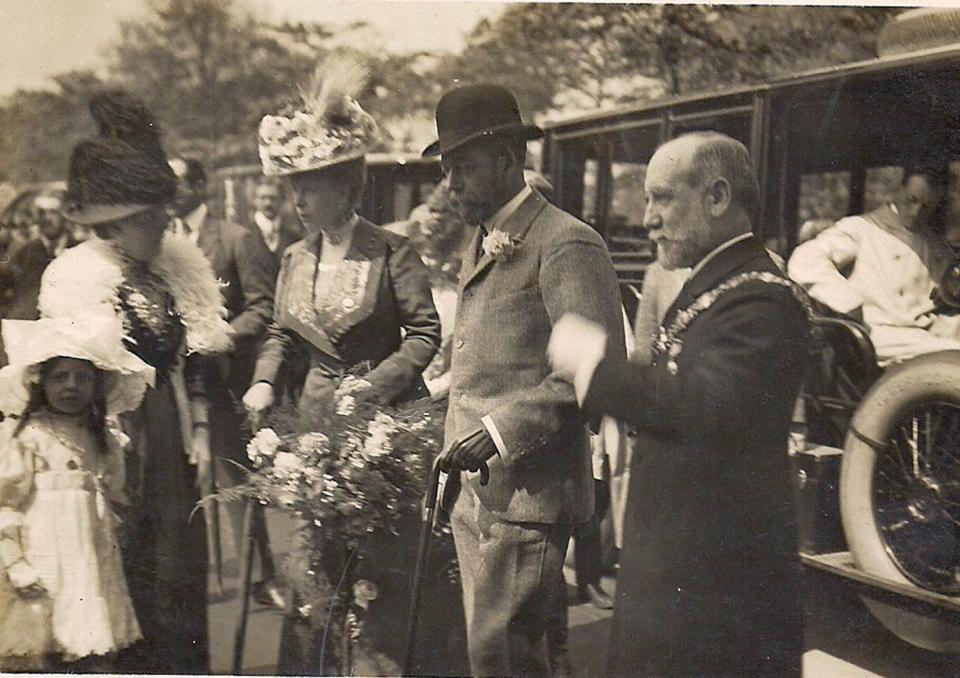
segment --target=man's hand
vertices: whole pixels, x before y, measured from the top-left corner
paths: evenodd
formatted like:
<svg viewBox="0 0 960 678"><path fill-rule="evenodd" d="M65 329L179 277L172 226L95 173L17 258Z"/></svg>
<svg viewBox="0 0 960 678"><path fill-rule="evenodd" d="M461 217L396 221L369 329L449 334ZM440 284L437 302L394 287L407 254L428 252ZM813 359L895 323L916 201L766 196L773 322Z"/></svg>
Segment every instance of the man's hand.
<svg viewBox="0 0 960 678"><path fill-rule="evenodd" d="M487 432L482 426L455 439L441 458L440 469L448 473L462 471L481 472L481 485L486 485L489 479L489 472L486 461L497 453L496 445Z"/></svg>
<svg viewBox="0 0 960 678"><path fill-rule="evenodd" d="M573 313L567 313L554 325L547 349L547 355L551 366L565 378L572 382L576 374L586 361L598 362L597 354L602 357L606 339L606 333L600 325Z"/></svg>
<svg viewBox="0 0 960 678"><path fill-rule="evenodd" d="M246 409L254 429L258 429L259 421L264 412L273 406L275 396L272 384L262 381L254 384L247 390L242 399L242 403Z"/></svg>

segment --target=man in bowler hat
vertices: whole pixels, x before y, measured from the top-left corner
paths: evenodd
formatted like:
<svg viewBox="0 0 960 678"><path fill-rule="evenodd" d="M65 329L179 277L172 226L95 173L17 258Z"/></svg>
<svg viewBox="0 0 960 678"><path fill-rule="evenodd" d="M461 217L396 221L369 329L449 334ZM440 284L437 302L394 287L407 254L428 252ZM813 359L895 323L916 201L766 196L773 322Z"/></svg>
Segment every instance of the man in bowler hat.
<svg viewBox="0 0 960 678"><path fill-rule="evenodd" d="M539 128L522 122L515 96L505 87L475 84L455 89L442 96L436 111L438 140L424 151L424 156L439 155L450 191L459 212L477 230L465 256L459 282L444 453L440 464L449 473L447 502L461 570L471 669L474 675L547 675L545 629L554 610L566 547L574 525L589 518L595 506L585 422L578 409L573 388L549 369L545 352L551 328L565 312L583 315L607 329L610 336L623 337L617 280L604 241L591 227L552 205L523 181L526 142L543 134ZM613 351L624 351L623 341L614 341Z"/></svg>

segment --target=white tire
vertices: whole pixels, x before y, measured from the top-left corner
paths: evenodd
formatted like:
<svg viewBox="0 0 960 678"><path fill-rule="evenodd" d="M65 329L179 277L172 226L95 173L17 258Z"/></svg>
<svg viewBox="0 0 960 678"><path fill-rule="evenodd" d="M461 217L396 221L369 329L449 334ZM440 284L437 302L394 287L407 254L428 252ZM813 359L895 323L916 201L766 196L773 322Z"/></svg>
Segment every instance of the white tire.
<svg viewBox="0 0 960 678"><path fill-rule="evenodd" d="M946 351L918 357L888 370L867 393L852 420L846 439L840 477L840 506L845 537L856 565L865 572L902 585L915 586L923 583L923 570L912 571L911 553L905 553L903 544L895 544L888 540L897 525L881 527L876 500L878 487L877 444L883 445L892 439L899 422L919 408L956 408L960 417L960 351ZM914 612L866 598L867 605L883 624L901 638L915 645L936 651L960 652L960 626L943 620L926 618ZM936 495L917 479L911 478L925 495L917 512L929 505L938 510ZM929 520L917 520L921 533L928 521L940 529L946 522L942 512ZM914 472L908 458L904 472Z"/></svg>

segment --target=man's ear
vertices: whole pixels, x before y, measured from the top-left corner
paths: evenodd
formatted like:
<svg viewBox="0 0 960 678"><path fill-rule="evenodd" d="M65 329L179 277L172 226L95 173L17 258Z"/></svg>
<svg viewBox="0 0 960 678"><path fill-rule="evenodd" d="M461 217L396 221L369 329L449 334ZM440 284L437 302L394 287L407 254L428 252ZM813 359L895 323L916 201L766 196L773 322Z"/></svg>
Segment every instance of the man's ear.
<svg viewBox="0 0 960 678"><path fill-rule="evenodd" d="M718 177L709 184L706 195L708 211L712 217L720 217L729 209L731 202L731 187L729 181L722 177Z"/></svg>

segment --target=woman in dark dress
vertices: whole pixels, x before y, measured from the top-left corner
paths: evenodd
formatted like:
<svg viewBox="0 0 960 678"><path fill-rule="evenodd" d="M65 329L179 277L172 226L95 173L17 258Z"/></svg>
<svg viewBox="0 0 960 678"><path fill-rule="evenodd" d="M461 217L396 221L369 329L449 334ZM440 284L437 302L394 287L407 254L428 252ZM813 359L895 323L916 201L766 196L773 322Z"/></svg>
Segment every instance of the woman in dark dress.
<svg viewBox="0 0 960 678"><path fill-rule="evenodd" d="M188 238L168 233L167 203L173 198L177 181L166 160L155 121L141 103L120 91L95 96L89 108L100 129L100 137L82 142L74 150L70 163L67 216L75 222L91 226L97 236L65 252L46 269L41 286L39 309L43 317L72 316L105 306L122 317L128 349L156 369L156 386L148 391L141 406L121 420L131 443L127 457L127 492L132 504L124 511L120 539L129 588L145 639L121 657L123 670L144 673L209 673L206 595L207 563L205 522L201 511L190 517L210 472L206 401L199 363L207 355L228 350L231 344L219 287L205 256Z"/></svg>
<svg viewBox="0 0 960 678"><path fill-rule="evenodd" d="M261 413L273 404L275 390L296 349L308 356L309 368L300 386L299 407L305 411L329 405L345 374L360 376L360 391L353 395L385 405L401 404L429 395L421 375L440 345L440 321L432 300L428 271L406 238L386 231L356 215L366 180L365 154L377 140L376 123L352 98L363 84L354 65L339 62L322 67L304 96L304 109L291 115L265 116L259 131L260 156L266 176L287 176L307 236L284 251L275 297L274 321L261 350L252 385L243 399L250 412ZM381 594L368 610L363 645L352 648L349 661L328 649L323 657L323 637L305 626L287 620L281 644L281 673L354 672L365 675L398 673L402 659L406 604L413 567L414 539L378 539L376 548L358 567L363 577L377 582Z"/></svg>

